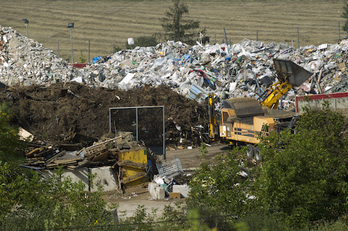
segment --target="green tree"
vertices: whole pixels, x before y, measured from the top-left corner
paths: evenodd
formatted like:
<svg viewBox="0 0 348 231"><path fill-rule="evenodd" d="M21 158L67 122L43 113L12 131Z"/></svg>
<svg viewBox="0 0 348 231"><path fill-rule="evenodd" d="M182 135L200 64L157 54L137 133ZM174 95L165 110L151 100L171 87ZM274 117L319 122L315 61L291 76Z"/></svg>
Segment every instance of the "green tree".
<svg viewBox="0 0 348 231"><path fill-rule="evenodd" d="M343 18L346 20L344 26L343 25L343 30L346 32L348 32L348 2L346 2L344 8L343 7L343 12L341 16Z"/></svg>
<svg viewBox="0 0 348 231"><path fill-rule="evenodd" d="M327 105L324 105L323 110L310 110L308 107L305 114L299 119L295 134L287 130L278 135L273 134L262 140L259 146L263 158L262 167L258 168L255 183L252 192L256 197L259 203L260 208L266 210L275 211L276 215L285 219L288 225L295 227L306 225L313 222L328 221L336 219L347 212L348 173L347 169L348 165L348 146L346 137L344 135L344 117L339 113L330 110Z"/></svg>
<svg viewBox="0 0 348 231"><path fill-rule="evenodd" d="M173 7L169 7L169 11L165 12L165 16L160 19L161 25L165 32L165 37L168 39L172 39L176 41L181 41L190 44L194 43L194 38L196 35L195 30L200 27L200 22L196 20L188 19L183 18L184 14L188 14L189 12L187 4L181 3L180 0L173 0L174 5Z"/></svg>
<svg viewBox="0 0 348 231"><path fill-rule="evenodd" d="M32 230L42 229L45 227L50 229L74 226L92 226L97 222L102 224L109 221L111 217L109 212L106 209L106 204L101 197L103 194L100 190L96 192L86 193L82 182L77 183L73 183L70 178L63 177L63 170L59 169L50 177L44 178L35 171L19 167L18 163L21 159L16 155L22 145L19 141L18 129L10 124L11 113L6 105L0 103L0 230Z"/></svg>
<svg viewBox="0 0 348 231"><path fill-rule="evenodd" d="M230 225L225 222L226 218L242 216L248 211L253 201L248 194L250 183L251 183L250 178L243 176L242 169L246 167L247 160L244 157L245 150L236 148L233 151L229 151L217 156L213 162L207 161L202 162L199 169L196 171L195 176L189 183L191 188L190 193L190 198L187 199L187 204L189 208L199 208L202 215L205 219L205 222L211 226L209 227L216 227L219 229L225 229ZM206 151L203 143L201 149L204 155Z"/></svg>
<svg viewBox="0 0 348 231"><path fill-rule="evenodd" d="M10 125L11 114L10 110L6 104L2 103L0 105L0 160L12 160L19 157L21 145L19 141L18 131L18 127L17 127Z"/></svg>
<svg viewBox="0 0 348 231"><path fill-rule="evenodd" d="M62 177L63 169L56 170L51 177L45 178L36 173L5 162L0 162L0 230L34 230L46 228L47 229L57 229L82 226L83 227L92 227L96 225L111 224L111 212L106 210L106 202L100 197L104 194L100 191L88 193L84 191L84 184L81 182L77 183L73 183L70 178Z"/></svg>

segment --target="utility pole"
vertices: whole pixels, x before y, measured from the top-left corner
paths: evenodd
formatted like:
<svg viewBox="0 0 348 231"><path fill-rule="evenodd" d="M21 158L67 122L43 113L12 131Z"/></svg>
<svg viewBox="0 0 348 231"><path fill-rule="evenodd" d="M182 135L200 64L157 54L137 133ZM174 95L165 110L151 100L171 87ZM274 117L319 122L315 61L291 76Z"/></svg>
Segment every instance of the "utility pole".
<svg viewBox="0 0 348 231"><path fill-rule="evenodd" d="M74 63L73 48L73 43L72 34L72 30L74 27L74 23L68 23L68 28L70 29L70 33L71 47L71 53L72 59L71 57L72 63Z"/></svg>
<svg viewBox="0 0 348 231"><path fill-rule="evenodd" d="M28 39L28 28L29 20L28 20L25 18L22 19L26 26L26 35Z"/></svg>

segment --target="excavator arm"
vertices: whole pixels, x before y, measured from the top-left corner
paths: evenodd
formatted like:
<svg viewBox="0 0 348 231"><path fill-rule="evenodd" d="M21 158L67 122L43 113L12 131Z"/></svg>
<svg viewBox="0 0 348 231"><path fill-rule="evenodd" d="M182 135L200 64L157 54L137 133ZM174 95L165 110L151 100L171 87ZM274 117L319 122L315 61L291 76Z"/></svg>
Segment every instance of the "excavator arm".
<svg viewBox="0 0 348 231"><path fill-rule="evenodd" d="M251 123L246 121L255 118L259 121L269 120L268 117L264 119L264 112L260 104L272 109L277 109L278 103L281 97L294 87L299 87L313 74L300 66L288 60L275 59L273 60L277 76L278 82L270 86L268 93L265 98L259 100L259 102L254 99L243 98L239 99L230 99L225 101L229 102L231 108L228 107L227 110L232 110L236 118L243 119L244 123L238 123L249 128L248 129L240 127L236 128L237 130L232 134L239 135L246 131L254 130L253 122ZM215 141L219 139L224 139L220 134L219 129L224 129L220 126L223 122L232 123L224 120L224 119L228 114L232 117L227 111L220 111L221 115L221 118L216 116L214 104L214 94L208 94L208 101L209 125L209 137L211 141ZM245 137L246 137L255 136L248 133ZM231 129L230 133L233 133ZM250 140L249 143L253 143ZM266 123L270 124L269 121ZM262 125L261 123L257 123Z"/></svg>
<svg viewBox="0 0 348 231"><path fill-rule="evenodd" d="M262 101L261 104L262 105L272 109L276 109L278 107L279 99L284 95L290 90L292 89L292 85L287 82L282 82L278 81L277 83L271 85L269 93L265 100Z"/></svg>
<svg viewBox="0 0 348 231"><path fill-rule="evenodd" d="M272 109L276 109L279 103L279 99L294 87L298 87L302 85L312 74L312 73L306 70L302 67L296 64L289 60L273 59L274 67L276 71L278 82L272 85L271 85L266 98L261 101L261 105L265 106Z"/></svg>

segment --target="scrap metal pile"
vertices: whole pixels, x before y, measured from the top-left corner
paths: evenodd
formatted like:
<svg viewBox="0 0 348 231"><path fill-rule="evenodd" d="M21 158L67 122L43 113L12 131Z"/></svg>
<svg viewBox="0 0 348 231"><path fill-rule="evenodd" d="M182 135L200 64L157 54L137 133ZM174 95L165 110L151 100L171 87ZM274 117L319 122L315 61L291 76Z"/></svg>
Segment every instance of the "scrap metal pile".
<svg viewBox="0 0 348 231"><path fill-rule="evenodd" d="M57 147L49 145L41 145L41 147L37 147L26 153L27 161L27 165L38 168L53 169L62 165L67 167L72 170L81 167L86 166L111 165L118 161L118 154L121 150L134 148L140 146L138 143L132 140L131 133L124 136L120 136L102 141L94 142L94 144L84 148L79 145L62 145Z"/></svg>
<svg viewBox="0 0 348 231"><path fill-rule="evenodd" d="M60 166L72 171L80 171L84 168L94 168L102 166L110 166L117 177L117 182L119 182L119 188L128 185L144 182L148 172L148 159L154 159L150 152L144 145L139 142L134 141L134 137L129 133L120 133L117 137L111 138L106 138L97 142L87 147L72 151L70 150L78 148L78 145L57 147L41 145L43 146L30 149L32 150L26 153L26 163L22 165L24 167L37 170L50 170L55 169Z"/></svg>

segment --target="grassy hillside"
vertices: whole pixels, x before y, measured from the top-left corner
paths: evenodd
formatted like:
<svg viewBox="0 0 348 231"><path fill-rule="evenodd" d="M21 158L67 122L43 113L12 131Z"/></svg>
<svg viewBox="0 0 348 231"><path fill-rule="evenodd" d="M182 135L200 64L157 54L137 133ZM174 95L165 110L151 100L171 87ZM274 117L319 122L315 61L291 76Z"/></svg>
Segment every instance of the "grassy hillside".
<svg viewBox="0 0 348 231"><path fill-rule="evenodd" d="M162 31L159 20L173 3L169 0L125 1L118 0L80 1L54 0L49 1L39 0L0 0L0 25L4 27L11 27L26 36L26 29L22 18L26 18L30 21L28 31L29 37L41 43L47 48L52 50L65 59L69 59L71 55L70 33L67 27L68 22L75 22L73 33L74 61L77 62L81 56L88 58L88 43L90 39L91 58L100 55L108 55L112 53L114 46L124 48L128 37L148 36ZM338 21L343 26L344 20L341 16L343 9L344 1L322 1L318 0L298 1L288 1L284 0L272 1L255 1L249 0L221 1L193 0L188 2L190 14L186 17L201 21L201 27L207 28L207 35L211 37L211 44L215 39L219 43L224 39L223 28L226 29L227 36L233 44L239 42L245 38L256 40L256 34L258 30L258 40L266 42L280 42L285 41L297 47L297 27L299 28L300 46L311 45L318 45L324 43L334 43L338 38ZM341 30L341 38L348 35Z"/></svg>

